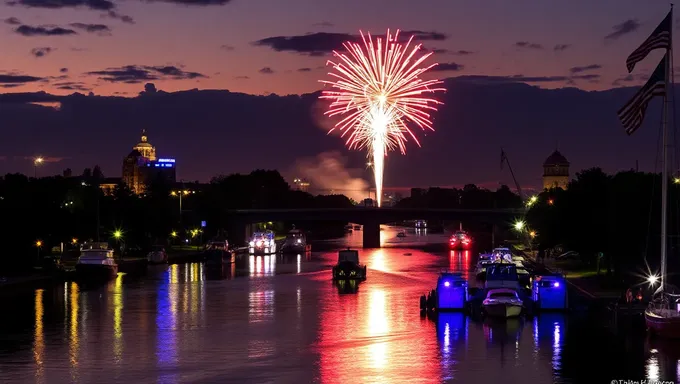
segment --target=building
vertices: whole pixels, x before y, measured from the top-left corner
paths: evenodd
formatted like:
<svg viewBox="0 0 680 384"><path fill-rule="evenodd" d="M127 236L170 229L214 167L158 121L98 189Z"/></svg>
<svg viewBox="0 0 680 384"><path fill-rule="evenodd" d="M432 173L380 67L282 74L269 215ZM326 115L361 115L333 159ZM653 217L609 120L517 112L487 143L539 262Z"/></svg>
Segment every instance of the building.
<svg viewBox="0 0 680 384"><path fill-rule="evenodd" d="M122 175L123 182L136 194L142 194L146 190L146 186L153 180L161 177L170 183L176 183L176 160L172 158L156 158L156 149L148 142L148 138L145 130L143 130L141 140L123 160Z"/></svg>
<svg viewBox="0 0 680 384"><path fill-rule="evenodd" d="M564 155L563 155L556 149L545 161L543 165L544 170L543 177L543 185L544 189L548 189L559 188L566 189L570 180L569 169L570 164Z"/></svg>
<svg viewBox="0 0 680 384"><path fill-rule="evenodd" d="M101 189L105 196L112 196L121 180L121 178L106 178L99 183L99 188Z"/></svg>

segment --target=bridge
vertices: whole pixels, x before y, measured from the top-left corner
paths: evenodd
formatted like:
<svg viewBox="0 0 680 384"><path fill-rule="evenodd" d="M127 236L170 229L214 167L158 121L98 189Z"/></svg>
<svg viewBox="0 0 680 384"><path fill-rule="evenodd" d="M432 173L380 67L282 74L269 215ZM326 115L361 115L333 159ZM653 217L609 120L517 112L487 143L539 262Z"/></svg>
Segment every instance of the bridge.
<svg viewBox="0 0 680 384"><path fill-rule="evenodd" d="M307 221L339 221L363 224L363 247L368 248L380 248L380 224L411 220L431 220L435 221L450 220L487 222L491 223L511 221L520 217L525 213L525 209L448 209L365 207L348 208L292 209L265 209L233 210L227 212L230 224L230 240L234 244L241 244L249 235L249 224L272 221L300 222Z"/></svg>

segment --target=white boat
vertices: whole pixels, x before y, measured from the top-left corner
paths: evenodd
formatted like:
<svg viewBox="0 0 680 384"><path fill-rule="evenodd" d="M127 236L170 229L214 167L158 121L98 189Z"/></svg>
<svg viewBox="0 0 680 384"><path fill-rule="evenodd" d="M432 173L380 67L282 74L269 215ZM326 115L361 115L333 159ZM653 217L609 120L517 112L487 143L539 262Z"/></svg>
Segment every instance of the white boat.
<svg viewBox="0 0 680 384"><path fill-rule="evenodd" d="M523 303L516 290L505 288L499 288L495 289L490 289L487 293L486 299L483 302L483 311L489 316L507 318L516 317L521 314L523 307Z"/></svg>
<svg viewBox="0 0 680 384"><path fill-rule="evenodd" d="M80 255L75 267L77 275L79 279L102 279L107 280L116 277L118 270L118 265L114 259L113 250L108 248L108 243L86 243L82 246Z"/></svg>
<svg viewBox="0 0 680 384"><path fill-rule="evenodd" d="M249 254L260 255L276 254L276 245L274 233L271 231L266 231L264 232L258 232L254 233L249 243Z"/></svg>

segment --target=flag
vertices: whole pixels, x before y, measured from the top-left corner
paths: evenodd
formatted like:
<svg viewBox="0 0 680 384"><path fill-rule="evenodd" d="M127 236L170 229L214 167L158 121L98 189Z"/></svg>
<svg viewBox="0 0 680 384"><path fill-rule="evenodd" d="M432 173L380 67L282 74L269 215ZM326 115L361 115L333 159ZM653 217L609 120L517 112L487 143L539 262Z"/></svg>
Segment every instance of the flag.
<svg viewBox="0 0 680 384"><path fill-rule="evenodd" d="M507 157L503 149L501 149L500 166L501 171L503 168L503 164L507 161Z"/></svg>
<svg viewBox="0 0 680 384"><path fill-rule="evenodd" d="M636 131L642 124L648 104L655 96L666 96L666 67L668 54L666 54L653 73L647 82L624 107L618 111L618 115L624 127L627 134L630 135Z"/></svg>
<svg viewBox="0 0 680 384"><path fill-rule="evenodd" d="M630 54L626 61L626 65L629 73L632 72L636 64L644 59L652 50L659 49L670 49L671 45L672 15L672 9L665 18L645 41L635 50Z"/></svg>

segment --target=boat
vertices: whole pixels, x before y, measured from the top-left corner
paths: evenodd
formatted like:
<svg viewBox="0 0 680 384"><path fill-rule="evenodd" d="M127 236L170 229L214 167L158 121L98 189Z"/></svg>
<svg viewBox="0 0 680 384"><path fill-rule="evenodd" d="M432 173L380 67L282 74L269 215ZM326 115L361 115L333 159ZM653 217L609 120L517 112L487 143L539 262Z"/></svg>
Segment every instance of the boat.
<svg viewBox="0 0 680 384"><path fill-rule="evenodd" d="M468 283L461 273L442 271L439 275L437 282L436 289L432 291L427 295L420 296L420 308L421 312L426 311L461 311L467 309L468 297Z"/></svg>
<svg viewBox="0 0 680 384"><path fill-rule="evenodd" d="M358 231L361 230L361 225L354 225L353 227L353 231L354 230Z"/></svg>
<svg viewBox="0 0 680 384"><path fill-rule="evenodd" d="M302 253L311 251L311 245L307 244L306 237L304 233L300 230L296 229L292 229L287 235L281 248L282 253Z"/></svg>
<svg viewBox="0 0 680 384"><path fill-rule="evenodd" d="M647 308L644 313L646 325L650 334L661 337L676 339L680 338L680 296L672 294L667 288L667 284L668 212L669 150L669 131L668 122L669 108L673 108L667 93L674 88L670 75L673 61L670 40L670 36L673 26L672 7L670 12L649 38L660 41L651 49L666 48L666 53L649 80L648 84L653 81L660 82L662 76L665 83L661 93L655 89L655 93L647 97L651 98L658 95L664 96L663 120L662 167L661 210L661 219L660 276L650 276L649 281L650 285L660 284ZM626 125L629 108L624 107L620 113L621 119L629 133L636 129L636 125ZM644 116L643 112L636 112L641 115L632 120L634 124L640 125ZM667 33L669 37L665 41L658 36L662 33ZM646 103L638 107L643 111L646 106ZM638 59L639 61L645 58L646 54Z"/></svg>
<svg viewBox="0 0 680 384"><path fill-rule="evenodd" d="M401 231L397 233L396 237L400 238L404 238L406 237L406 233L403 231Z"/></svg>
<svg viewBox="0 0 680 384"><path fill-rule="evenodd" d="M164 248L160 246L155 246L147 255L147 260L149 264L164 264L168 263L168 256Z"/></svg>
<svg viewBox="0 0 680 384"><path fill-rule="evenodd" d="M423 220L416 220L415 223L415 227L420 229L424 229L427 228L427 221Z"/></svg>
<svg viewBox="0 0 680 384"><path fill-rule="evenodd" d="M487 266L485 283L484 287L488 289L505 288L519 291L523 288L520 283L519 276L516 265L512 263L492 263Z"/></svg>
<svg viewBox="0 0 680 384"><path fill-rule="evenodd" d="M342 250L338 252L338 263L333 268L332 270L333 280L365 280L367 270L366 266L359 263L359 255L357 250L346 249L348 250Z"/></svg>
<svg viewBox="0 0 680 384"><path fill-rule="evenodd" d="M271 231L266 231L264 232L255 232L249 242L249 253L255 255L265 255L272 254L276 253L276 245L274 233Z"/></svg>
<svg viewBox="0 0 680 384"><path fill-rule="evenodd" d="M456 250L465 250L470 248L472 240L469 234L465 231L459 230L454 233L449 240L449 249Z"/></svg>
<svg viewBox="0 0 680 384"><path fill-rule="evenodd" d="M488 291L485 299L482 304L484 313L489 316L494 317L507 318L516 317L521 314L523 307L523 303L516 290L505 288L496 288Z"/></svg>
<svg viewBox="0 0 680 384"><path fill-rule="evenodd" d="M207 266L222 266L220 265L231 263L235 261L233 253L231 251L223 249L217 249L213 248L205 250L205 260Z"/></svg>
<svg viewBox="0 0 680 384"><path fill-rule="evenodd" d="M87 280L91 279L98 280L110 280L117 276L118 270L118 265L114 258L113 250L108 248L108 243L94 243L85 243L81 248L81 252L75 267L76 273L78 279Z"/></svg>

